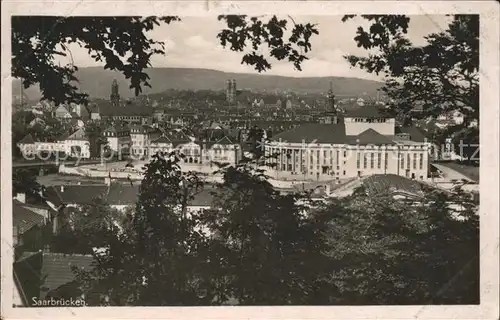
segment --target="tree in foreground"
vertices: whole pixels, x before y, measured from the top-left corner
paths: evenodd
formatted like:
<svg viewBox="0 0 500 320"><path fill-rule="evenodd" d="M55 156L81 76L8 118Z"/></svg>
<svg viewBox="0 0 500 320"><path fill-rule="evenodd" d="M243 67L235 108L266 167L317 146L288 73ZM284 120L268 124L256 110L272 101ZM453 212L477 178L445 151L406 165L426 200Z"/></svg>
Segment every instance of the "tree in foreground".
<svg viewBox="0 0 500 320"><path fill-rule="evenodd" d="M219 184L214 192L213 209L206 211L202 217L202 224L214 234L209 243L211 251L210 266L211 278L216 279L215 289L218 305L232 302L241 305L299 305L326 304L334 289L326 283L324 277L330 266L328 258L324 253L327 249L326 242L323 233L326 225L322 216L306 212L305 206L299 203L300 199L306 204L311 203L306 195L293 194L283 195L274 190L261 171L252 169L247 164L223 169L223 183Z"/></svg>
<svg viewBox="0 0 500 320"><path fill-rule="evenodd" d="M201 185L194 175L182 173L178 164L178 159L173 155L156 155L146 167L145 176L141 184L139 198L135 207L126 220L123 228L115 231L115 236L110 238L110 243L104 246L106 250L94 254L97 264L93 271L79 272L78 279L82 284L83 290L89 294L89 303L93 305L149 305L153 306L180 305L197 305L210 304L211 297L203 294L203 270L206 262L204 236L196 227L197 216L187 210L187 206L193 195Z"/></svg>
<svg viewBox="0 0 500 320"><path fill-rule="evenodd" d="M477 203L467 194L459 190L449 194L430 190L425 192L425 197L422 202L404 203L394 200L390 194L381 194L377 197L369 197L361 191L355 195L335 202L323 210L331 213L329 236L331 246L328 255L333 259L330 281L338 287L340 294L334 300L335 304L475 304L479 303L479 226L477 212Z"/></svg>
<svg viewBox="0 0 500 320"><path fill-rule="evenodd" d="M458 111L465 117L463 123L448 128L440 134L444 139L438 139L442 144L447 137L452 137L457 153L462 152L465 157L470 158L475 151L474 147L459 149L461 139L466 144L476 144L479 140L479 15L454 15L446 30L426 36L427 43L422 46L415 46L406 36L411 17L396 15L365 15L361 16L371 23L368 31L359 26L355 40L358 46L370 52L368 57L350 55L345 57L351 65L376 74L382 73L385 77L385 84L383 90L392 101L389 105L390 111L406 124L411 124L414 119L435 119L439 116ZM420 112L411 112L415 107L420 107ZM354 16L344 16L343 21L348 20Z"/></svg>
<svg viewBox="0 0 500 320"><path fill-rule="evenodd" d="M223 168L224 180L213 192L214 200L210 210L200 215L187 209L191 199L203 187L195 175L182 173L175 158L156 156L146 167L146 173L141 185L139 198L130 224L119 233L111 237L104 253L94 253L97 263L95 270L78 272L78 278L89 297L89 303L99 305L148 305L155 306L178 305L221 305L234 303L244 305L314 304L327 303L331 289L321 276L328 270L328 259L323 253L326 249L321 230L323 220L319 217L303 215L301 206L297 205L295 196L283 196L273 190L271 185L260 175L254 175L246 167L232 168Z"/></svg>
<svg viewBox="0 0 500 320"><path fill-rule="evenodd" d="M214 188L211 209L196 213L189 210L188 203L202 186L196 176L182 173L175 159L156 157L147 166L138 203L120 229L113 229L110 234L98 236L89 228L87 236L104 249L93 254L97 262L95 270L78 272L80 282L90 304L95 305L237 305L452 304L476 304L479 298L479 230L476 201L459 189L448 193L426 189L424 199L406 203L394 200L388 193L370 198L362 188L350 196L321 204L313 202L307 194L281 194L274 190L263 173L246 165L221 168L224 180Z"/></svg>

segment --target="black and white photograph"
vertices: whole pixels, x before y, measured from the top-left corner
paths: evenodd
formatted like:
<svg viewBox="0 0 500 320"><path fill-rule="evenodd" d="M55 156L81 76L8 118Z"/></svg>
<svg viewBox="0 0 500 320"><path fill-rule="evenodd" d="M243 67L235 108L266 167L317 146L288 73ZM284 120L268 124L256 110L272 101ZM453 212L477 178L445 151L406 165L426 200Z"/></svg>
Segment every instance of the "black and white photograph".
<svg viewBox="0 0 500 320"><path fill-rule="evenodd" d="M498 105L498 60L484 66L482 33L491 30L494 51L498 26L485 30L484 15L472 10L431 12L373 13L368 10L320 12L288 10L292 2L283 2L283 10L223 10L214 5L208 14L192 15L182 9L115 13L102 2L100 10L52 12L2 15L2 26L10 24L8 52L2 35L2 102L2 148L2 315L42 308L45 313L60 309L71 310L69 314L94 307L279 307L323 306L362 308L366 306L477 307L477 318L498 318L498 276ZM486 263L497 270L483 269ZM4 80L11 84L4 92Z"/></svg>

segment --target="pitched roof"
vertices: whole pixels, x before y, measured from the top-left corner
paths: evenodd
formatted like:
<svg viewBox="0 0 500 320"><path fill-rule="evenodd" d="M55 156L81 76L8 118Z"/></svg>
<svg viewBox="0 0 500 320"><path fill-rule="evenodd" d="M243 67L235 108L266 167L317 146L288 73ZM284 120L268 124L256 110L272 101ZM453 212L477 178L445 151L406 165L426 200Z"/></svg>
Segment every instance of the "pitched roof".
<svg viewBox="0 0 500 320"><path fill-rule="evenodd" d="M187 134L186 134L182 131L173 131L168 134L168 136L169 138L174 145L175 146L179 145L180 144L188 143L192 141Z"/></svg>
<svg viewBox="0 0 500 320"><path fill-rule="evenodd" d="M131 128L130 129L131 133L136 133L134 134L141 133L148 133L156 131L154 130L156 129L146 125L133 125L129 127Z"/></svg>
<svg viewBox="0 0 500 320"><path fill-rule="evenodd" d="M58 206L62 204L89 204L93 203L93 200L99 197L105 196L107 192L108 187L104 185L65 185L61 191L61 186L51 186L46 189L46 193L47 199L55 205Z"/></svg>
<svg viewBox="0 0 500 320"><path fill-rule="evenodd" d="M416 142L425 142L426 138L426 136L424 132L421 128L417 127L396 127L395 129L395 133L397 134L401 133L405 133L409 135L410 136L410 140Z"/></svg>
<svg viewBox="0 0 500 320"><path fill-rule="evenodd" d="M23 252L21 256L13 263L13 271L15 284L20 294L24 306L30 306L33 304L32 297L36 297L39 298L40 294L40 288L42 264L43 257L42 252Z"/></svg>
<svg viewBox="0 0 500 320"><path fill-rule="evenodd" d="M158 138L152 141L151 144L170 144L173 142L166 136L163 135Z"/></svg>
<svg viewBox="0 0 500 320"><path fill-rule="evenodd" d="M84 129L82 128L81 128L70 134L63 134L59 139L59 141L70 140L88 140Z"/></svg>
<svg viewBox="0 0 500 320"><path fill-rule="evenodd" d="M272 137L272 140L277 141L299 143L303 142L308 143L315 141L315 143L328 143L332 144L337 143L346 143L345 125L341 123L337 124L307 124L301 125L291 130L280 133Z"/></svg>
<svg viewBox="0 0 500 320"><path fill-rule="evenodd" d="M378 194L388 192L393 192L402 191L406 193L414 194L416 196L423 196L422 183L398 175L392 174L377 174L366 177L363 181L363 185L366 189L369 194Z"/></svg>
<svg viewBox="0 0 500 320"><path fill-rule="evenodd" d="M13 200L13 210L12 214L13 222L13 226L16 227L19 233L22 234L37 225L40 226L44 224L44 217L28 209L23 207L20 202Z"/></svg>
<svg viewBox="0 0 500 320"><path fill-rule="evenodd" d="M107 195L106 200L109 205L131 205L136 203L139 193L139 185L134 185L118 183L112 183L109 188L109 191Z"/></svg>
<svg viewBox="0 0 500 320"><path fill-rule="evenodd" d="M126 132L130 131L130 129L126 124L119 122L109 126L109 127L104 130L104 132L110 132L114 133L121 132Z"/></svg>
<svg viewBox="0 0 500 320"><path fill-rule="evenodd" d="M28 134L19 141L18 144L34 144L35 141L34 140L31 134Z"/></svg>
<svg viewBox="0 0 500 320"><path fill-rule="evenodd" d="M217 141L216 140L215 144L220 145L231 145L236 144L227 136L225 136L223 137Z"/></svg>
<svg viewBox="0 0 500 320"><path fill-rule="evenodd" d="M49 292L57 289L58 288L75 280L75 276L71 268L74 266L80 269L89 269L93 267L93 257L89 255L80 255L70 254L72 255L53 253L43 253L42 270L41 275L44 280L40 289L40 298L44 298Z"/></svg>
<svg viewBox="0 0 500 320"><path fill-rule="evenodd" d="M67 106L63 105L60 105L56 108L55 112L63 112L70 113Z"/></svg>
<svg viewBox="0 0 500 320"><path fill-rule="evenodd" d="M348 141L350 144L371 145L391 145L395 144L395 142L371 128L370 128L355 136L348 136Z"/></svg>

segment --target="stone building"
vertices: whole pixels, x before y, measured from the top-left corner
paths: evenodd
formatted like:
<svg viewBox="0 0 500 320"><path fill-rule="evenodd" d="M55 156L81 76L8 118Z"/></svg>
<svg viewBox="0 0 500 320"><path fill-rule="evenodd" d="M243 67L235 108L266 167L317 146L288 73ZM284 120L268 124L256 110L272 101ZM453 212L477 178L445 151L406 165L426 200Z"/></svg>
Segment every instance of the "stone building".
<svg viewBox="0 0 500 320"><path fill-rule="evenodd" d="M294 180L343 180L376 174L394 174L405 177L424 180L428 178L429 157L430 145L422 134L414 133L418 130L396 130L395 119L384 114L374 107L364 107L353 110L345 115L330 115L330 119L321 123L306 124L276 135L269 141L265 143L265 153L267 165L272 165L271 174L275 179Z"/></svg>

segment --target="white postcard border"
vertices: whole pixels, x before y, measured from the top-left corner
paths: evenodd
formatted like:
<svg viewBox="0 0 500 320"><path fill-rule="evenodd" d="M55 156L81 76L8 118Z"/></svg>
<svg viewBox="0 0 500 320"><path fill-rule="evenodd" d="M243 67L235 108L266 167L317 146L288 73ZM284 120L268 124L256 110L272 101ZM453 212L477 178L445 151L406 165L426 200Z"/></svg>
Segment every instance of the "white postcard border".
<svg viewBox="0 0 500 320"><path fill-rule="evenodd" d="M420 2L378 1L299 1L124 1L2 1L2 47L1 170L2 240L1 253L1 315L7 319L29 319L38 318L61 319L79 317L117 319L202 319L341 319L345 318L360 319L374 318L389 319L426 318L441 319L492 319L498 317L499 311L499 164L499 84L499 4L493 1L424 1ZM141 307L101 308L97 307L77 308L12 308L12 231L11 155L11 108L12 92L10 70L10 15L159 15L204 16L230 13L237 14L254 14L337 15L362 13L367 14L480 14L481 43L480 52L480 79L481 127L480 206L481 216L480 227L481 249L481 305L475 306L362 306L302 307L161 307L147 308Z"/></svg>

